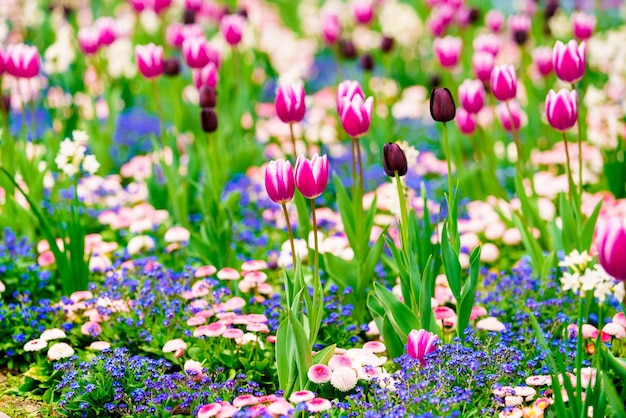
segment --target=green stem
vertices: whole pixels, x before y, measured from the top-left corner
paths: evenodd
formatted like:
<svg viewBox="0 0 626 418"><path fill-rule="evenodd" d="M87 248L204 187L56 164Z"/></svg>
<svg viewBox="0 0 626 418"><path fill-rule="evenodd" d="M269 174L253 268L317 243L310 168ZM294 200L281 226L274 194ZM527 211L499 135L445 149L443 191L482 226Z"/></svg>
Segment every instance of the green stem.
<svg viewBox="0 0 626 418"><path fill-rule="evenodd" d="M293 233L286 205L284 202L283 204L281 204L286 222L287 226L291 249L292 254L292 258L294 273L295 275L296 263L296 255L294 241Z"/></svg>
<svg viewBox="0 0 626 418"><path fill-rule="evenodd" d="M522 160L523 157L521 145L516 127L515 126L513 114L508 100L505 104L510 117L511 131L515 145L516 145L517 157L516 161L517 165L518 172L519 172L523 179L525 174L523 169Z"/></svg>
<svg viewBox="0 0 626 418"><path fill-rule="evenodd" d="M35 134L36 132L36 127L35 108L35 104L34 99L29 102L29 103L31 114L31 129L32 141L34 142L36 138Z"/></svg>
<svg viewBox="0 0 626 418"><path fill-rule="evenodd" d="M445 121L443 124L443 133L444 143L446 155L446 159L448 175L448 198L450 202L453 198L453 182L452 177L451 154L449 144L447 129L447 124Z"/></svg>
<svg viewBox="0 0 626 418"><path fill-rule="evenodd" d="M293 128L293 123L289 123L290 133L293 148L294 160L294 165L297 160L297 155L296 140Z"/></svg>
<svg viewBox="0 0 626 418"><path fill-rule="evenodd" d="M318 244L317 221L316 222L315 204L314 199L310 199L311 204L312 218L314 238L314 271L313 280L318 280L319 275L318 270L318 257L319 253Z"/></svg>
<svg viewBox="0 0 626 418"><path fill-rule="evenodd" d="M357 179L356 156L357 152L356 147L356 139L352 137L350 139L351 143L352 171L352 178L353 182L352 187L353 191L352 196L353 194L353 199L356 195L357 187Z"/></svg>
<svg viewBox="0 0 626 418"><path fill-rule="evenodd" d="M356 155L359 171L359 181L360 199L362 200L364 193L363 172L363 168L361 150L359 138L355 138L356 150Z"/></svg>
<svg viewBox="0 0 626 418"><path fill-rule="evenodd" d="M569 191L568 195L571 206L574 204L573 194L575 185L574 184L570 164L570 156L568 148L568 144L565 132L563 132L562 135L565 148L566 160L566 168L569 186Z"/></svg>
<svg viewBox="0 0 626 418"><path fill-rule="evenodd" d="M578 152L579 174L579 198L582 202L583 184L583 168L582 145L582 124L580 110L577 114L577 119L578 141ZM575 84L572 84L572 90L576 90Z"/></svg>
<svg viewBox="0 0 626 418"><path fill-rule="evenodd" d="M403 189L402 184L398 171L394 171L401 212L401 223L400 228L402 236L402 244L403 250L408 262L409 258L409 254L408 225L408 216L407 211L406 202Z"/></svg>
<svg viewBox="0 0 626 418"><path fill-rule="evenodd" d="M164 146L165 136L165 128L163 118L163 113L159 95L155 77L151 81L155 103L157 109L157 113L159 121L160 131L160 137L161 145Z"/></svg>

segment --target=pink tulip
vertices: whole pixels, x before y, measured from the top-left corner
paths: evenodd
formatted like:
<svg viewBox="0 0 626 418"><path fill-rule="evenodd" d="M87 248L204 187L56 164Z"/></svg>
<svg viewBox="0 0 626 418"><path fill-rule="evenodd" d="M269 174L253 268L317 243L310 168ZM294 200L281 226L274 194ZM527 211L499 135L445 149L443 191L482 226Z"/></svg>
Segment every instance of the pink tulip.
<svg viewBox="0 0 626 418"><path fill-rule="evenodd" d="M135 11L135 12L139 13L146 9L150 9L153 2L152 0L129 0L129 2L131 6Z"/></svg>
<svg viewBox="0 0 626 418"><path fill-rule="evenodd" d="M117 35L116 22L113 18L107 17L100 17L94 22L94 26L99 32L99 46L106 46L110 45L117 39Z"/></svg>
<svg viewBox="0 0 626 418"><path fill-rule="evenodd" d="M409 333L408 337L407 354L411 357L420 361L422 365L426 364L425 356L430 353L436 351L436 346L435 344L438 340L438 336L423 329L419 330L413 330Z"/></svg>
<svg viewBox="0 0 626 418"><path fill-rule="evenodd" d="M214 89L217 85L219 81L219 76L218 71L216 66L213 62L209 62L206 66L200 69L194 69L192 73L195 85L199 90L202 86L206 86Z"/></svg>
<svg viewBox="0 0 626 418"><path fill-rule="evenodd" d="M281 121L288 123L300 122L303 118L306 110L305 101L305 92L304 87L300 84L286 84L278 87L275 103L276 112Z"/></svg>
<svg viewBox="0 0 626 418"><path fill-rule="evenodd" d="M341 108L340 120L344 129L351 137L355 138L364 135L369 129L371 120L373 104L373 97L369 97L364 101L362 96L355 94L351 100L347 97L343 97L343 104Z"/></svg>
<svg viewBox="0 0 626 418"><path fill-rule="evenodd" d="M553 62L554 70L558 78L564 82L573 83L577 82L584 77L586 61L586 49L585 42L583 42L579 45L575 40L570 40L566 45L559 41L556 42L553 51Z"/></svg>
<svg viewBox="0 0 626 418"><path fill-rule="evenodd" d="M373 20L374 14L374 6L372 0L354 0L352 3L352 11L355 19L357 23L364 24L369 24Z"/></svg>
<svg viewBox="0 0 626 418"><path fill-rule="evenodd" d="M146 78L153 78L161 75L164 71L163 48L152 43L145 45L137 45L135 48L135 52L138 68L141 74Z"/></svg>
<svg viewBox="0 0 626 418"><path fill-rule="evenodd" d="M295 184L304 197L311 199L315 199L323 193L327 185L328 179L328 161L326 155L320 157L316 153L311 160L306 159L301 153L296 161L295 170Z"/></svg>
<svg viewBox="0 0 626 418"><path fill-rule="evenodd" d="M478 80L472 80L466 79L459 87L458 93L461 106L468 112L474 114L479 112L483 108L486 94L482 82Z"/></svg>
<svg viewBox="0 0 626 418"><path fill-rule="evenodd" d="M495 110L498 117L503 127L507 132L512 132L511 117L507 108L506 103L500 103ZM521 109L518 102L515 100L511 100L509 104L515 129L515 130L519 130L521 122Z"/></svg>
<svg viewBox="0 0 626 418"><path fill-rule="evenodd" d="M183 56L186 62L189 67L199 69L205 67L210 61L210 47L207 41L204 37L193 37L185 39L182 46Z"/></svg>
<svg viewBox="0 0 626 418"><path fill-rule="evenodd" d="M552 55L552 48L543 46L545 47L539 47L533 50L532 55L534 63L537 69L541 75L545 77L551 74L553 70Z"/></svg>
<svg viewBox="0 0 626 418"><path fill-rule="evenodd" d="M504 23L504 16L500 10L491 9L485 16L485 24L492 32L496 33L500 32Z"/></svg>
<svg viewBox="0 0 626 418"><path fill-rule="evenodd" d="M436 38L434 41L434 49L435 55L441 66L445 68L451 68L457 65L460 57L462 45L462 40L459 38L451 36L447 36L444 38Z"/></svg>
<svg viewBox="0 0 626 418"><path fill-rule="evenodd" d="M491 53L483 52L476 52L472 59L472 65L473 71L477 78L482 81L486 82L490 80L491 74L495 65L495 59Z"/></svg>
<svg viewBox="0 0 626 418"><path fill-rule="evenodd" d="M448 26L445 18L439 13L437 13L438 8L434 10L427 19L426 23L430 31L433 36L438 37L442 36L445 32Z"/></svg>
<svg viewBox="0 0 626 418"><path fill-rule="evenodd" d="M475 52L487 52L495 57L498 53L500 48L500 40L498 36L494 34L483 34L478 36L473 40L473 45Z"/></svg>
<svg viewBox="0 0 626 418"><path fill-rule="evenodd" d="M3 75L6 70L6 54L1 44L0 47L0 77Z"/></svg>
<svg viewBox="0 0 626 418"><path fill-rule="evenodd" d="M198 11L202 10L204 0L185 0L185 8L186 10L190 10L196 12L200 12Z"/></svg>
<svg viewBox="0 0 626 418"><path fill-rule="evenodd" d="M341 115L343 107L344 102L343 98L347 98L351 101L355 95L359 95L362 99L366 99L362 89L360 85L357 81L349 80L345 80L338 85L337 90L336 98L337 108L338 114Z"/></svg>
<svg viewBox="0 0 626 418"><path fill-rule="evenodd" d="M577 94L575 90L571 91L561 89L557 94L554 90L550 90L547 96L545 104L546 114L548 121L553 128L561 132L564 132L570 129L576 124L578 115L577 102Z"/></svg>
<svg viewBox="0 0 626 418"><path fill-rule="evenodd" d="M517 14L509 17L508 22L509 31L513 34L517 32L528 33L531 27L531 21L529 16L525 14Z"/></svg>
<svg viewBox="0 0 626 418"><path fill-rule="evenodd" d="M271 200L278 204L284 204L292 200L295 192L294 172L291 163L282 159L269 162L265 172L265 184L266 190Z"/></svg>
<svg viewBox="0 0 626 418"><path fill-rule="evenodd" d="M595 29L596 25L596 20L595 16L588 14L584 12L574 12L571 17L572 21L573 28L573 32L575 37L580 40L585 40L589 39L592 35Z"/></svg>
<svg viewBox="0 0 626 418"><path fill-rule="evenodd" d="M501 65L494 68L491 75L491 89L494 96L497 99L501 101L507 101L515 98L517 91L517 81L515 69L512 65Z"/></svg>
<svg viewBox="0 0 626 418"><path fill-rule="evenodd" d="M327 44L333 44L339 39L341 31L340 23L337 14L325 14L322 18L322 34L324 39Z"/></svg>
<svg viewBox="0 0 626 418"><path fill-rule="evenodd" d="M626 220L622 217L615 216L598 225L596 239L598 255L598 259L601 265L607 273L619 281L626 281L626 247Z"/></svg>
<svg viewBox="0 0 626 418"><path fill-rule="evenodd" d="M82 51L87 55L95 54L98 50L100 45L99 39L100 37L100 32L97 28L93 27L85 27L80 29L77 36L79 45Z"/></svg>
<svg viewBox="0 0 626 418"><path fill-rule="evenodd" d="M471 135L475 132L477 125L476 126L475 116L463 108L459 108L456 113L455 122L457 126L462 133L466 135Z"/></svg>
<svg viewBox="0 0 626 418"><path fill-rule="evenodd" d="M166 40L168 44L177 48L181 47L185 39L184 33L184 29L186 25L178 22L174 22L167 27L166 34Z"/></svg>
<svg viewBox="0 0 626 418"><path fill-rule="evenodd" d="M151 0L153 1L152 8L153 9L155 13L159 14L167 9L172 4L172 0Z"/></svg>
<svg viewBox="0 0 626 418"><path fill-rule="evenodd" d="M242 39L244 30L246 25L246 19L242 16L237 14L233 14L235 15L224 16L221 21L220 29L223 36L228 44L234 46L240 43Z"/></svg>
<svg viewBox="0 0 626 418"><path fill-rule="evenodd" d="M13 44L8 46L5 57L5 68L7 73L15 77L22 78L33 78L39 73L40 65L40 59L38 51L36 47L23 44Z"/></svg>

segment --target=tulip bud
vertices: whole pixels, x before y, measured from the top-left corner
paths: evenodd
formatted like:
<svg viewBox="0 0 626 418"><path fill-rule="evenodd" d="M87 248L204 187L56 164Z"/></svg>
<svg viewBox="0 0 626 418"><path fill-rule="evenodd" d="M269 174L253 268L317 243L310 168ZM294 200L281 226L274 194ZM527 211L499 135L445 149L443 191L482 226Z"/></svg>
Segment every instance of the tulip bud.
<svg viewBox="0 0 626 418"><path fill-rule="evenodd" d="M207 133L210 133L216 131L218 126L218 121L217 116L213 108L202 108L201 111L200 117L202 130Z"/></svg>
<svg viewBox="0 0 626 418"><path fill-rule="evenodd" d="M422 365L426 364L425 356L430 353L436 350L436 343L438 339L438 336L422 329L420 330L412 330L408 335L407 354L411 357L420 361Z"/></svg>
<svg viewBox="0 0 626 418"><path fill-rule="evenodd" d="M381 51L385 53L389 52L393 49L395 42L394 38L387 36L383 36L381 43Z"/></svg>
<svg viewBox="0 0 626 418"><path fill-rule="evenodd" d="M333 44L337 41L339 37L341 32L341 28L338 16L334 14L326 14L322 16L322 34L324 39L327 44Z"/></svg>
<svg viewBox="0 0 626 418"><path fill-rule="evenodd" d="M525 14L518 14L509 17L508 23L511 34L516 43L521 46L527 41L529 32L531 27L531 21L529 17Z"/></svg>
<svg viewBox="0 0 626 418"><path fill-rule="evenodd" d="M183 22L186 26L187 25L195 23L196 13L197 12L191 9L185 9L183 15Z"/></svg>
<svg viewBox="0 0 626 418"><path fill-rule="evenodd" d="M283 204L292 200L295 192L295 184L293 168L290 162L279 158L278 160L269 162L265 172L265 185L267 193L271 200L278 204Z"/></svg>
<svg viewBox="0 0 626 418"><path fill-rule="evenodd" d="M324 191L327 185L328 179L328 162L326 154L320 158L318 154L314 155L311 160L306 159L301 153L296 161L295 170L295 182L298 189L305 198L314 199L320 196Z"/></svg>
<svg viewBox="0 0 626 418"><path fill-rule="evenodd" d="M545 77L552 73L553 69L552 54L552 49L549 47L539 47L533 50L532 55L534 63L539 73L544 77Z"/></svg>
<svg viewBox="0 0 626 418"><path fill-rule="evenodd" d="M561 41L557 41L553 50L553 65L555 73L560 80L570 83L574 83L580 80L584 75L586 63L586 46L584 41L579 46L575 40L570 40L567 44L563 44Z"/></svg>
<svg viewBox="0 0 626 418"><path fill-rule="evenodd" d="M553 128L561 132L564 132L570 129L576 124L578 115L577 102L577 95L576 91L570 91L563 89L556 94L554 90L550 90L547 96L545 104L546 114L548 121Z"/></svg>
<svg viewBox="0 0 626 418"><path fill-rule="evenodd" d="M11 109L11 99L10 95L2 95L1 99L2 101L2 106L3 106L1 110L6 113L9 113Z"/></svg>
<svg viewBox="0 0 626 418"><path fill-rule="evenodd" d="M461 106L470 113L476 114L483 108L486 94L482 82L478 80L473 80L467 79L459 86L458 95Z"/></svg>
<svg viewBox="0 0 626 418"><path fill-rule="evenodd" d="M285 84L278 87L275 102L275 108L278 116L283 122L288 123L300 122L304 117L306 109L305 98L305 92L304 87L300 84Z"/></svg>
<svg viewBox="0 0 626 418"><path fill-rule="evenodd" d="M491 80L490 87L495 98L501 101L507 101L515 98L517 93L517 81L515 69L512 65L502 65L494 68L491 75Z"/></svg>
<svg viewBox="0 0 626 418"><path fill-rule="evenodd" d="M461 54L462 44L462 40L459 38L451 36L447 36L443 38L436 38L433 43L435 55L441 66L445 68L451 68L457 65Z"/></svg>
<svg viewBox="0 0 626 418"><path fill-rule="evenodd" d="M348 40L342 40L340 43L340 51L342 56L347 59L352 59L356 57L356 49L352 41Z"/></svg>
<svg viewBox="0 0 626 418"><path fill-rule="evenodd" d="M596 20L595 16L587 14L583 12L574 12L571 17L573 26L573 32L575 37L580 40L585 40L589 39L592 35L595 29L596 25Z"/></svg>
<svg viewBox="0 0 626 418"><path fill-rule="evenodd" d="M135 48L135 52L138 68L141 74L146 78L153 78L161 75L164 71L163 48L152 43L145 45L137 45Z"/></svg>
<svg viewBox="0 0 626 418"><path fill-rule="evenodd" d="M199 91L199 103L200 107L205 108L214 108L216 105L216 94L214 89L210 87L206 86L202 86Z"/></svg>
<svg viewBox="0 0 626 418"><path fill-rule="evenodd" d="M455 122L457 126L462 133L466 135L471 135L475 132L477 125L476 126L475 116L463 108L459 108L456 113Z"/></svg>
<svg viewBox="0 0 626 418"><path fill-rule="evenodd" d="M241 42L246 24L246 19L238 14L227 16L222 18L220 29L223 36L227 43L233 46L238 44Z"/></svg>
<svg viewBox="0 0 626 418"><path fill-rule="evenodd" d="M356 93L350 100L347 96L343 98L343 103L341 106L340 118L342 126L348 135L355 138L364 135L368 130L370 126L373 106L373 98L371 97L364 100L362 96Z"/></svg>
<svg viewBox="0 0 626 418"><path fill-rule="evenodd" d="M495 9L491 9L485 16L485 24L492 32L497 33L501 31L504 21L504 16L501 11Z"/></svg>
<svg viewBox="0 0 626 418"><path fill-rule="evenodd" d="M495 61L494 57L491 53L487 52L476 52L472 59L472 67L474 73L478 79L484 82L488 82L490 80L491 74L495 65Z"/></svg>
<svg viewBox="0 0 626 418"><path fill-rule="evenodd" d="M171 76L175 76L179 74L180 72L180 64L177 58L173 57L164 60L164 74L171 77Z"/></svg>
<svg viewBox="0 0 626 418"><path fill-rule="evenodd" d="M456 106L451 92L446 88L436 88L431 92L430 101L430 112L433 119L439 122L447 122L454 119L456 112Z"/></svg>
<svg viewBox="0 0 626 418"><path fill-rule="evenodd" d="M518 102L515 100L511 100L509 103L511 113L509 115L509 111L505 103L501 103L496 107L495 111L498 118L503 127L506 131L511 132L514 125L515 131L519 130L521 122L521 109ZM513 120L513 125L511 125L511 116Z"/></svg>
<svg viewBox="0 0 626 418"><path fill-rule="evenodd" d="M365 71L371 72L373 70L374 66L374 61L372 55L368 54L366 54L360 57L360 64L361 68Z"/></svg>
<svg viewBox="0 0 626 418"><path fill-rule="evenodd" d="M395 177L395 173L397 172L398 176L404 176L407 172L407 160L404 152L398 144L387 142L383 148L383 167L386 174L391 177Z"/></svg>
<svg viewBox="0 0 626 418"><path fill-rule="evenodd" d="M626 281L626 257L623 256L626 254L626 221L622 218L616 216L598 224L596 240L598 255L598 260L606 272L617 280L622 281Z"/></svg>

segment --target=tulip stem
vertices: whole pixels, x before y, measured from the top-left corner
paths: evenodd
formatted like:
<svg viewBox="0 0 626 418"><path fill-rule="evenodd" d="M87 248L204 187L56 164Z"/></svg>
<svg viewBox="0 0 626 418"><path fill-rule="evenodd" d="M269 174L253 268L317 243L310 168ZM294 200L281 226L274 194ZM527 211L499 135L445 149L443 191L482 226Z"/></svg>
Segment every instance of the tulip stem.
<svg viewBox="0 0 626 418"><path fill-rule="evenodd" d="M318 238L317 225L315 209L315 204L314 199L310 199L311 204L312 218L313 229L314 237L314 273L313 278L314 282L319 280L318 265L318 256L319 252L318 245Z"/></svg>
<svg viewBox="0 0 626 418"><path fill-rule="evenodd" d="M294 241L293 233L287 208L285 203L281 204L285 218L290 242L292 257L293 266L294 270L294 274L295 274L296 264L296 257Z"/></svg>
<svg viewBox="0 0 626 418"><path fill-rule="evenodd" d="M160 133L161 145L163 148L165 139L165 133L163 117L163 113L157 86L155 77L151 81L155 103L157 111L157 115L159 120Z"/></svg>
<svg viewBox="0 0 626 418"><path fill-rule="evenodd" d="M403 188L401 180L399 174L396 169L394 172L398 195L400 207L401 215L401 223L400 228L402 236L402 246L408 261L408 253L409 249L408 236L408 217L405 197Z"/></svg>
<svg viewBox="0 0 626 418"><path fill-rule="evenodd" d="M583 168L582 145L582 127L581 122L580 109L577 113L577 119L578 141L578 152L579 174L579 200L582 201L583 185ZM576 91L576 86L572 82L572 89ZM577 99L578 102L578 96ZM578 109L578 103L577 106Z"/></svg>
<svg viewBox="0 0 626 418"><path fill-rule="evenodd" d="M352 186L353 190L353 198L357 197L356 196L357 186L357 182L356 155L356 139L352 137L351 136L351 141L352 173L352 178L353 182Z"/></svg>
<svg viewBox="0 0 626 418"><path fill-rule="evenodd" d="M355 138L356 148L356 154L359 171L359 181L360 199L362 200L364 192L363 175L363 169L361 151L360 143L359 138Z"/></svg>
<svg viewBox="0 0 626 418"><path fill-rule="evenodd" d="M571 206L574 204L573 198L572 198L574 191L575 186L573 180L570 163L570 156L568 147L568 143L565 132L562 133L563 138L563 142L565 147L566 161L566 167L569 186L569 191L568 195Z"/></svg>
<svg viewBox="0 0 626 418"><path fill-rule="evenodd" d="M293 148L294 160L294 165L297 160L297 155L296 140L293 128L293 122L291 122L290 124L289 122L290 134Z"/></svg>
<svg viewBox="0 0 626 418"><path fill-rule="evenodd" d="M516 146L517 156L516 162L517 164L517 170L524 179L524 172L522 168L522 159L523 157L521 145L516 127L515 128L514 117L508 100L505 103L509 114L511 127L511 131L514 142ZM533 181L531 177L531 182ZM534 186L533 191L534 193Z"/></svg>
<svg viewBox="0 0 626 418"><path fill-rule="evenodd" d="M448 175L448 199L449 199L448 203L451 204L453 197L453 184L452 173L451 158L452 158L450 149L449 144L447 129L447 122L443 122L443 133L444 143L446 155L446 159ZM447 209L450 210L450 208Z"/></svg>

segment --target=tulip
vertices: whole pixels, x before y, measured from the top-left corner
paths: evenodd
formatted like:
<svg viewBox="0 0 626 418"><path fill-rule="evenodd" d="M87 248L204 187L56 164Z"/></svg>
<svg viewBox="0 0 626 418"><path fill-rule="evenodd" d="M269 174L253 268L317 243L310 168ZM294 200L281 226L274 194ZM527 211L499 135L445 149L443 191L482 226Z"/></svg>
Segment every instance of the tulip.
<svg viewBox="0 0 626 418"><path fill-rule="evenodd" d="M129 0L129 2L131 6L135 11L135 12L139 13L148 8L152 5L152 0Z"/></svg>
<svg viewBox="0 0 626 418"><path fill-rule="evenodd" d="M507 101L515 98L517 91L517 80L514 66L509 64L510 65L501 65L494 68L491 75L491 90L494 96L497 99L501 101Z"/></svg>
<svg viewBox="0 0 626 418"><path fill-rule="evenodd" d="M356 48L353 42L350 40L345 39L345 40L340 41L340 55L347 59L351 59L355 58L357 54L356 52Z"/></svg>
<svg viewBox="0 0 626 418"><path fill-rule="evenodd" d="M570 83L575 83L583 77L585 72L586 58L586 49L585 42L583 42L579 45L575 40L570 40L566 45L559 41L556 42L553 51L553 65L555 73L560 80Z"/></svg>
<svg viewBox="0 0 626 418"><path fill-rule="evenodd" d="M476 52L472 59L472 67L474 73L478 79L484 82L488 82L490 78L495 65L495 60L492 54L487 52Z"/></svg>
<svg viewBox="0 0 626 418"><path fill-rule="evenodd" d="M398 144L387 142L383 148L383 167L386 175L394 178L397 171L398 176L404 176L407 172L407 161L405 153Z"/></svg>
<svg viewBox="0 0 626 418"><path fill-rule="evenodd" d="M595 16L587 14L584 12L574 12L571 17L572 21L573 28L573 32L575 37L580 40L585 40L589 39L592 35L595 29L596 25L596 20Z"/></svg>
<svg viewBox="0 0 626 418"><path fill-rule="evenodd" d="M486 94L482 83L478 80L472 80L466 79L459 87L458 95L461 106L468 112L474 114L479 112L483 108Z"/></svg>
<svg viewBox="0 0 626 418"><path fill-rule="evenodd" d="M510 16L508 21L509 29L515 41L518 45L523 45L528 38L528 34L530 30L531 26L531 21L529 16L525 14L519 14Z"/></svg>
<svg viewBox="0 0 626 418"><path fill-rule="evenodd" d="M358 23L363 24L369 24L373 20L374 14L374 8L372 0L354 0L352 3L352 11L355 19Z"/></svg>
<svg viewBox="0 0 626 418"><path fill-rule="evenodd" d="M552 73L553 69L552 56L552 49L549 47L539 47L534 49L532 53L533 60L536 67L540 74L545 77Z"/></svg>
<svg viewBox="0 0 626 418"><path fill-rule="evenodd" d="M169 7L172 3L172 0L153 0L152 8L156 14L159 14Z"/></svg>
<svg viewBox="0 0 626 418"><path fill-rule="evenodd" d="M408 335L407 354L411 357L420 361L422 365L426 365L425 356L428 354L436 350L436 343L438 340L438 336L423 329L419 330L412 330Z"/></svg>
<svg viewBox="0 0 626 418"><path fill-rule="evenodd" d="M492 32L496 33L500 32L504 23L504 16L500 10L491 9L485 16L485 24Z"/></svg>
<svg viewBox="0 0 626 418"><path fill-rule="evenodd" d="M110 45L117 39L117 35L116 22L113 18L107 17L100 17L94 22L94 26L99 32L99 42L100 46L106 46Z"/></svg>
<svg viewBox="0 0 626 418"><path fill-rule="evenodd" d="M365 71L371 72L373 70L374 66L374 60L371 54L364 54L360 59L359 64L360 62L360 67Z"/></svg>
<svg viewBox="0 0 626 418"><path fill-rule="evenodd" d="M40 65L40 59L38 51L36 47L23 44L11 44L7 49L5 57L5 68L7 73L15 77L22 78L33 78L39 73Z"/></svg>
<svg viewBox="0 0 626 418"><path fill-rule="evenodd" d="M170 57L172 58L165 59L164 62L164 74L168 76L175 76L179 74L180 72L180 64L177 58L175 57Z"/></svg>
<svg viewBox="0 0 626 418"><path fill-rule="evenodd" d="M199 69L205 67L211 61L209 44L204 37L192 37L185 39L182 46L183 56L188 66L192 68Z"/></svg>
<svg viewBox="0 0 626 418"><path fill-rule="evenodd" d="M346 95L343 100L340 117L342 125L347 134L354 138L357 138L365 134L369 129L371 120L373 104L373 97L369 97L364 101L362 96L356 93L350 100Z"/></svg>
<svg viewBox="0 0 626 418"><path fill-rule="evenodd" d="M385 53L389 52L393 49L395 42L394 38L393 38L389 36L383 36L382 40L381 41L381 51Z"/></svg>
<svg viewBox="0 0 626 418"><path fill-rule="evenodd" d="M80 29L77 36L79 45L82 51L87 55L91 55L96 53L100 45L99 39L100 37L100 32L97 28L93 27L85 27Z"/></svg>
<svg viewBox="0 0 626 418"><path fill-rule="evenodd" d="M626 281L626 247L626 220L622 217L615 216L598 225L596 239L598 255L598 259L601 265L607 273L619 281Z"/></svg>
<svg viewBox="0 0 626 418"><path fill-rule="evenodd" d="M474 114L470 113L464 108L459 108L456 113L455 122L457 126L462 133L466 135L470 135L474 133L477 127Z"/></svg>
<svg viewBox="0 0 626 418"><path fill-rule="evenodd" d="M548 121L553 128L561 132L565 132L571 128L576 124L578 115L577 102L577 95L576 91L569 91L562 88L557 94L554 90L550 90L547 96L545 104L546 114Z"/></svg>
<svg viewBox="0 0 626 418"><path fill-rule="evenodd" d="M5 52L1 44L0 46L0 77L3 75L6 69L6 59Z"/></svg>
<svg viewBox="0 0 626 418"><path fill-rule="evenodd" d="M325 14L322 18L322 34L324 39L327 44L334 44L339 38L341 32L341 28L339 20L336 14Z"/></svg>
<svg viewBox="0 0 626 418"><path fill-rule="evenodd" d="M268 195L273 202L282 205L292 200L295 192L295 185L293 168L290 162L279 158L278 160L269 162L265 172L265 187Z"/></svg>
<svg viewBox="0 0 626 418"><path fill-rule="evenodd" d="M199 103L200 107L204 107L213 108L216 106L216 94L214 89L210 87L206 86L202 86L199 90Z"/></svg>
<svg viewBox="0 0 626 418"><path fill-rule="evenodd" d="M246 19L242 16L236 14L223 17L221 21L220 30L226 41L226 42L232 46L239 44L241 41L243 36L243 32L246 24Z"/></svg>
<svg viewBox="0 0 626 418"><path fill-rule="evenodd" d="M178 22L174 22L167 28L166 33L166 40L169 45L179 48L181 47L185 39L184 32L184 28L189 25L184 25Z"/></svg>
<svg viewBox="0 0 626 418"><path fill-rule="evenodd" d="M473 45L475 52L486 52L490 53L494 57L498 54L500 47L500 41L499 37L493 34L483 34L476 37L473 42Z"/></svg>
<svg viewBox="0 0 626 418"><path fill-rule="evenodd" d="M521 122L521 109L518 102L515 99L509 102L511 113L510 115L507 108L506 103L501 103L497 106L495 110L498 117L503 127L506 131L510 132L512 131L511 118L513 119L513 124L515 131L519 130Z"/></svg>
<svg viewBox="0 0 626 418"><path fill-rule="evenodd" d="M431 92L430 101L430 111L432 118L436 121L445 123L454 119L456 112L456 106L451 92L446 88L436 88Z"/></svg>
<svg viewBox="0 0 626 418"><path fill-rule="evenodd" d="M343 107L344 102L343 98L347 98L351 101L355 95L359 95L362 99L366 99L362 89L360 85L357 81L349 80L345 80L338 85L337 89L336 98L337 110L339 115L341 115Z"/></svg>
<svg viewBox="0 0 626 418"><path fill-rule="evenodd" d="M194 69L192 73L195 85L199 90L202 86L206 86L212 88L216 88L219 80L219 76L218 71L216 66L213 62L209 62L207 65L200 69Z"/></svg>
<svg viewBox="0 0 626 418"><path fill-rule="evenodd" d="M200 116L201 123L201 127L204 132L209 133L216 131L218 126L218 121L217 116L213 108L202 108Z"/></svg>
<svg viewBox="0 0 626 418"><path fill-rule="evenodd" d="M153 43L146 45L137 45L135 48L135 52L138 68L141 74L146 78L153 78L161 75L164 71L163 47L157 46Z"/></svg>
<svg viewBox="0 0 626 418"><path fill-rule="evenodd" d="M462 41L460 38L449 36L444 37L446 38L436 38L434 41L434 47L435 55L442 67L447 68L451 68L457 65L461 53Z"/></svg>
<svg viewBox="0 0 626 418"><path fill-rule="evenodd" d="M306 159L301 153L296 161L295 170L295 184L304 197L310 199L314 199L320 196L324 191L327 185L328 179L328 161L326 155L320 157L316 153L311 160Z"/></svg>
<svg viewBox="0 0 626 418"><path fill-rule="evenodd" d="M281 120L286 123L293 123L302 121L306 110L305 99L305 91L302 84L286 84L278 87L275 102L276 113Z"/></svg>

